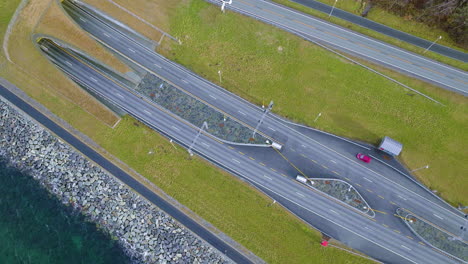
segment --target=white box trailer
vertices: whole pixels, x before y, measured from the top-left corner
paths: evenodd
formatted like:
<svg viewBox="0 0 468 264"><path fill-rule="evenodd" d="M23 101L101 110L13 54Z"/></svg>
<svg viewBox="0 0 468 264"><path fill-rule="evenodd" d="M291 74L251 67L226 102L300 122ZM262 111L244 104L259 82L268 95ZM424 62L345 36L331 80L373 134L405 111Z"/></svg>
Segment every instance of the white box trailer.
<svg viewBox="0 0 468 264"><path fill-rule="evenodd" d="M271 145L273 148L279 150L277 151L281 151L282 147L282 145L275 142L272 142L272 145Z"/></svg>
<svg viewBox="0 0 468 264"><path fill-rule="evenodd" d="M300 175L297 175L296 178L296 180L303 183L307 183L307 179L304 177Z"/></svg>
<svg viewBox="0 0 468 264"><path fill-rule="evenodd" d="M384 137L378 148L382 151L392 156L397 156L401 153L403 146L401 143L386 136L387 137Z"/></svg>

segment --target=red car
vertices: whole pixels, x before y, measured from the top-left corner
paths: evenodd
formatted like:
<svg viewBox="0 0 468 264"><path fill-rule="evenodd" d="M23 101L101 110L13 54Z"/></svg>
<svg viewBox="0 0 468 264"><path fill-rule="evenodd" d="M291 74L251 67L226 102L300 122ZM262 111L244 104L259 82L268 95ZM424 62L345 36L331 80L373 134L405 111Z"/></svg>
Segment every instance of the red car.
<svg viewBox="0 0 468 264"><path fill-rule="evenodd" d="M365 162L366 163L370 163L371 159L372 158L364 154L360 153L359 153L356 155L357 159L358 159Z"/></svg>

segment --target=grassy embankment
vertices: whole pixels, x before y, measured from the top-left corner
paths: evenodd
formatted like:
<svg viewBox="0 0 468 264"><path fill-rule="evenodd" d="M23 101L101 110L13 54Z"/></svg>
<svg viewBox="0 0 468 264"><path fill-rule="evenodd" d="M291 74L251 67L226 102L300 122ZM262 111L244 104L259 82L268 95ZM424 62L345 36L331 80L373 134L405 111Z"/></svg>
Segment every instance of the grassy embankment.
<svg viewBox="0 0 468 264"><path fill-rule="evenodd" d="M364 34L410 51L461 69L468 71L468 65L464 62L447 57L431 51L424 53L424 48L419 47L360 26L354 24L338 18L334 17L329 18L327 14L287 0L273 0L273 1L300 11L312 15L358 32ZM378 7L374 7L369 14L367 18L407 33L432 41L440 36L444 37L436 43L438 43L459 50L466 52L466 50L459 46L450 38L446 32L436 28L430 27L425 24L417 22L405 20L397 15L394 15ZM336 7L352 13L357 14L356 11L359 7L358 1L339 1ZM318 0L322 2L333 6L334 0Z"/></svg>
<svg viewBox="0 0 468 264"><path fill-rule="evenodd" d="M283 31L231 12L223 15L217 8L202 1L193 0L183 4L171 18L171 33L182 37L183 45L172 45L164 53L171 58L213 81L218 82L217 70L223 70L223 86L257 104L275 99L275 112L299 122L311 125L333 133L360 140L376 143L385 135L395 138L405 144L401 158L411 169L430 164L430 169L417 171L418 178L429 187L438 190L441 196L454 205L459 203L468 204L468 182L465 178L468 167L468 150L462 147L468 140L468 111L466 98L408 77L383 69L379 70L444 103L445 107L433 103L419 96L414 95L403 88L358 66L346 62L324 50ZM316 124L312 121L320 111L323 115Z"/></svg>
<svg viewBox="0 0 468 264"><path fill-rule="evenodd" d="M8 50L13 63L6 64L1 70L1 75L8 77L24 90L35 98L41 98L41 102L54 112L72 117L77 109L82 108L107 124L111 126L117 122L118 117L99 102L80 88L57 69L51 66L49 61L39 52L34 42L32 34L41 34L52 35L80 48L91 55L107 64L111 65L120 72L127 72L128 68L85 34L63 14L56 1L40 0L32 1L26 5L21 13L10 37ZM65 105L73 105L74 111L63 111ZM57 105L48 104L46 103L54 101ZM84 122L77 116L77 122ZM40 85L44 90L38 89ZM6 29L7 24L2 24Z"/></svg>
<svg viewBox="0 0 468 264"><path fill-rule="evenodd" d="M69 102L64 94L68 92L63 86L71 84L58 78L61 74L50 64L37 60L35 69L29 68L28 72L16 70L18 66L8 64L0 70L0 75L15 83L33 97L76 128L93 138L97 143L141 173L171 195L217 227L267 261L274 263L305 263L311 261L315 263L368 263L363 259L332 248L324 249L319 246L320 235L301 222L277 205L269 206L271 200L232 176L197 158L189 160L185 149L175 149L160 135L138 123L133 118L125 117L114 130L101 122L98 117ZM36 8L23 10L23 15L12 37L17 47L9 47L14 51L12 56L14 60L20 51L24 49L24 57L29 53L37 59L41 59L36 50L27 47L31 40L27 30L33 29L22 24L36 12ZM51 73L56 76L52 78L39 78ZM22 68L28 65L20 59L18 63ZM61 91L56 93L50 91L51 87ZM154 151L153 155L147 154L150 149ZM82 50L87 47L77 44ZM34 74L33 78L29 75L29 71ZM67 35L57 36L64 39Z"/></svg>

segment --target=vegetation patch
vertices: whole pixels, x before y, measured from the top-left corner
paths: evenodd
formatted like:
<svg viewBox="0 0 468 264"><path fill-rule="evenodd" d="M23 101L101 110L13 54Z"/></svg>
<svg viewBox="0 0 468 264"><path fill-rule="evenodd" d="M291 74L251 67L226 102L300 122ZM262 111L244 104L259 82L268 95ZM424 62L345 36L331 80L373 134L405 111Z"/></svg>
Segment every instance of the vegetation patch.
<svg viewBox="0 0 468 264"><path fill-rule="evenodd" d="M313 189L317 190L326 194L338 200L343 203L356 209L372 217L376 216L375 215L365 200L353 186L341 180L333 179L311 178L307 178L305 184Z"/></svg>
<svg viewBox="0 0 468 264"><path fill-rule="evenodd" d="M433 246L454 256L465 261L468 261L468 244L460 240L460 238L447 233L420 218L419 218L404 210L405 209L397 208L397 214L400 215L407 225L416 235L420 237L426 242Z"/></svg>
<svg viewBox="0 0 468 264"><path fill-rule="evenodd" d="M189 122L197 127L201 127L203 122L207 121L208 127L207 132L220 139L232 142L247 144L266 144L266 138L258 134L254 138L252 129L225 115L177 88L154 75L147 73L135 90L141 93L154 102Z"/></svg>

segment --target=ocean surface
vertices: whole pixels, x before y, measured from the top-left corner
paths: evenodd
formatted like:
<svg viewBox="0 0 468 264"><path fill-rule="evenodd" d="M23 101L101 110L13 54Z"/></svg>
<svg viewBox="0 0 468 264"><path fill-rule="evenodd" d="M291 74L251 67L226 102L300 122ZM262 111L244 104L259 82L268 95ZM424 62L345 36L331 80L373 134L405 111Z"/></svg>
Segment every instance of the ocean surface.
<svg viewBox="0 0 468 264"><path fill-rule="evenodd" d="M5 162L0 156L0 263L12 264L21 263L47 264L52 263L84 263L88 264L101 263L130 263L130 260L110 237L96 228L95 224L86 221L82 215L63 205L40 186L38 182L31 177L22 173L15 169L7 167Z"/></svg>

